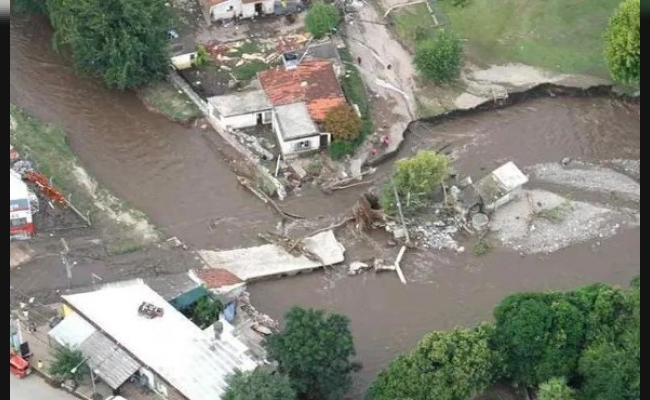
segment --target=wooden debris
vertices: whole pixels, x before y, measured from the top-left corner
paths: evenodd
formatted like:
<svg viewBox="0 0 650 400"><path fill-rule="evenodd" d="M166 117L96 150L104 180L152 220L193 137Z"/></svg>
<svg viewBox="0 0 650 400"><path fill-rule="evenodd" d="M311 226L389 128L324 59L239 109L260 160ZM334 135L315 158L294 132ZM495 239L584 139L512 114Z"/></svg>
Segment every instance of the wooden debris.
<svg viewBox="0 0 650 400"><path fill-rule="evenodd" d="M333 190L339 190L354 186L356 185L349 185L353 182L362 180L365 175L371 174L375 172L377 168L371 168L362 172L358 175L353 176L340 179L336 179L332 181L322 184L321 189L326 193L330 192Z"/></svg>
<svg viewBox="0 0 650 400"><path fill-rule="evenodd" d="M268 205L272 206L272 208L282 216L294 219L304 219L304 217L299 215L288 212L281 209L278 204L274 201L267 195L261 191L254 187L254 186L248 179L238 175L237 179L240 185L241 185L250 191L263 202Z"/></svg>

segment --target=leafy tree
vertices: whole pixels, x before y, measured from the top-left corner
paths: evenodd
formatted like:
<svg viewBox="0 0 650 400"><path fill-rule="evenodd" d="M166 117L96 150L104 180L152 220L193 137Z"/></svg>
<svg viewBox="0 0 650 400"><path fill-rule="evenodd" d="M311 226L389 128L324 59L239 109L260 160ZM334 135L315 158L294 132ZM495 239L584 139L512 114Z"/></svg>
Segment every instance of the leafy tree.
<svg viewBox="0 0 650 400"><path fill-rule="evenodd" d="M220 301L209 296L204 296L197 301L192 308L191 317L192 321L198 326L203 329L211 325L219 319L219 315L223 310L223 306Z"/></svg>
<svg viewBox="0 0 650 400"><path fill-rule="evenodd" d="M439 186L449 173L449 160L446 155L427 150L420 150L414 156L400 160L395 163L396 169L393 179L393 183L399 195L403 208L407 210L421 205L426 198L431 195L435 188ZM389 213L395 210L395 200L392 185L386 185L383 190L381 199L382 207Z"/></svg>
<svg viewBox="0 0 650 400"><path fill-rule="evenodd" d="M356 354L352 335L349 328L349 318L336 314L326 315L323 310L306 309L295 307L286 314L286 325L283 331L269 336L265 344L270 358L277 361L279 372L288 376L297 395L301 398L331 400L341 399L352 385L351 373L356 367L351 360Z"/></svg>
<svg viewBox="0 0 650 400"><path fill-rule="evenodd" d="M49 367L49 371L51 375L61 378L66 378L71 377L78 381L79 381L89 374L89 368L87 363L83 362L85 358L81 351L67 346L63 346L61 347L57 347L54 354L54 360Z"/></svg>
<svg viewBox="0 0 650 400"><path fill-rule="evenodd" d="M504 356L507 364L507 375L515 381L529 387L536 386L558 375L568 376L576 370L585 335L583 315L580 310L557 293L524 293L510 296L503 300L496 308L494 312L496 323L495 343Z"/></svg>
<svg viewBox="0 0 650 400"><path fill-rule="evenodd" d="M612 78L619 83L628 84L640 83L640 66L641 62L640 49L640 0L624 0L619 7L610 20L609 25L605 33L605 47L604 56Z"/></svg>
<svg viewBox="0 0 650 400"><path fill-rule="evenodd" d="M354 139L359 135L361 128L361 119L352 107L345 103L328 110L324 122L324 127L327 132L331 133L334 139L341 140L345 140L349 141Z"/></svg>
<svg viewBox="0 0 650 400"><path fill-rule="evenodd" d="M211 60L210 54L207 50L204 45L199 45L197 50L196 63L195 61L196 66L203 66L208 64Z"/></svg>
<svg viewBox="0 0 650 400"><path fill-rule="evenodd" d="M438 331L426 335L411 354L400 357L391 363L385 371L381 372L368 391L366 398L370 400L388 400L399 399L422 400L434 399L441 400L467 400L479 394L494 381L495 375L500 370L498 354L491 349L489 342L493 329L487 325L481 325L474 329L456 329L446 332Z"/></svg>
<svg viewBox="0 0 650 400"><path fill-rule="evenodd" d="M435 83L445 83L453 81L460 75L463 57L463 50L460 38L454 33L448 30L442 30L432 38L419 42L416 46L414 58L414 63L417 69L424 78Z"/></svg>
<svg viewBox="0 0 650 400"><path fill-rule="evenodd" d="M270 374L260 370L256 370L252 372L240 373L233 375L228 378L228 388L225 394L223 395L222 400L295 400L296 396L294 391L288 378L278 374Z"/></svg>
<svg viewBox="0 0 650 400"><path fill-rule="evenodd" d="M333 4L329 4L322 1L314 2L309 9L305 18L305 28L314 38L319 39L331 33L332 30L337 27L340 22L341 17L338 9Z"/></svg>
<svg viewBox="0 0 650 400"><path fill-rule="evenodd" d="M630 400L640 400L640 328L629 331L622 335L619 343L608 341L602 341L586 349L580 361L579 370L584 380L581 391L583 399L594 400L607 400L611 399Z"/></svg>
<svg viewBox="0 0 650 400"><path fill-rule="evenodd" d="M541 384L538 391L537 398L539 400L574 400L574 389L568 386L567 382L565 378L553 378Z"/></svg>
<svg viewBox="0 0 650 400"><path fill-rule="evenodd" d="M164 0L108 0L46 0L49 17L54 30L54 38L55 48L60 49L66 48L70 51L76 68L80 72L100 77L107 86L122 89L136 88L163 78L168 72L169 57L168 50L167 31L172 24L172 15Z"/></svg>

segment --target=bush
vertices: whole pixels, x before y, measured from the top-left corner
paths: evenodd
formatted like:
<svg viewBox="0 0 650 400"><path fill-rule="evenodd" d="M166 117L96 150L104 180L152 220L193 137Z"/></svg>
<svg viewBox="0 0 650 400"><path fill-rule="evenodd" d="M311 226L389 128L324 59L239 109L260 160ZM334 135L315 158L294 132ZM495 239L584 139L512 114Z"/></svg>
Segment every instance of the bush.
<svg viewBox="0 0 650 400"><path fill-rule="evenodd" d="M72 347L57 347L54 354L54 360L49 368L49 373L56 377L64 379L70 377L74 378L78 382L90 373L87 363L83 362L85 358L83 354L80 350L71 348Z"/></svg>
<svg viewBox="0 0 650 400"><path fill-rule="evenodd" d="M625 0L620 5L618 9L609 21L609 25L605 33L605 47L604 54L605 60L613 80L623 84L633 84L640 83L640 0Z"/></svg>
<svg viewBox="0 0 650 400"><path fill-rule="evenodd" d="M307 31L317 39L319 39L331 33L332 30L337 27L341 19L339 11L334 5L325 3L321 1L319 1L312 4L307 13L305 20L305 27Z"/></svg>
<svg viewBox="0 0 650 400"><path fill-rule="evenodd" d="M195 303L191 311L191 320L202 329L204 329L211 325L219 319L219 315L223 310L223 306L220 301L209 296L204 296Z"/></svg>
<svg viewBox="0 0 650 400"><path fill-rule="evenodd" d="M350 141L356 139L360 132L361 128L361 121L355 110L349 105L346 103L330 109L326 115L324 123L324 128L331 134L334 139Z"/></svg>
<svg viewBox="0 0 650 400"><path fill-rule="evenodd" d="M551 379L541 384L538 391L537 398L539 400L574 400L574 391L567 383L566 378L551 378Z"/></svg>
<svg viewBox="0 0 650 400"><path fill-rule="evenodd" d="M381 198L382 207L389 213L393 212L396 208L392 184L394 184L401 199L402 207L405 211L414 209L422 204L427 197L430 196L434 189L445 179L449 172L449 160L446 155L427 150L420 150L414 156L400 160L395 163L396 167L396 171L393 176L393 183L385 186Z"/></svg>
<svg viewBox="0 0 650 400"><path fill-rule="evenodd" d="M459 37L451 31L446 30L442 30L433 38L418 43L415 50L414 63L417 69L424 79L437 83L444 83L454 81L460 74L463 53L462 44Z"/></svg>
<svg viewBox="0 0 650 400"><path fill-rule="evenodd" d="M354 139L350 141L344 140L333 140L329 149L330 157L335 160L338 160L348 155L352 155L356 150L373 131L374 130L374 126L371 120L367 119L361 119L361 127L359 135Z"/></svg>

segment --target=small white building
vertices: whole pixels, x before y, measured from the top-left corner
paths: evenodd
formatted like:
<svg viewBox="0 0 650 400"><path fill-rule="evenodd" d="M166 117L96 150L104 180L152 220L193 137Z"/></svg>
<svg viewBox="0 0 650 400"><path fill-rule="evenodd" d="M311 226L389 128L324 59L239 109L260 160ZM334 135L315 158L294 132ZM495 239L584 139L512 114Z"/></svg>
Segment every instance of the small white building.
<svg viewBox="0 0 650 400"><path fill-rule="evenodd" d="M238 18L253 18L271 14L275 12L274 8L275 0L206 0L208 4L210 17L211 21L217 21Z"/></svg>
<svg viewBox="0 0 650 400"><path fill-rule="evenodd" d="M311 117L308 109L304 102L275 106L273 116L273 128L283 156L287 156L320 149L328 147L330 140L330 135L326 133L321 134Z"/></svg>
<svg viewBox="0 0 650 400"><path fill-rule="evenodd" d="M207 99L209 113L211 119L223 129L239 129L272 123L272 107L265 93L261 90L251 90L247 91L234 93L227 95L211 97Z"/></svg>
<svg viewBox="0 0 650 400"><path fill-rule="evenodd" d="M181 70L190 68L196 65L196 62L198 54L196 51L172 56L170 60L173 67L177 70Z"/></svg>
<svg viewBox="0 0 650 400"><path fill-rule="evenodd" d="M507 203L514 198L516 192L520 187L528 182L528 177L511 161L504 164L476 182L473 187L483 203L483 210L486 212L493 212L499 207Z"/></svg>

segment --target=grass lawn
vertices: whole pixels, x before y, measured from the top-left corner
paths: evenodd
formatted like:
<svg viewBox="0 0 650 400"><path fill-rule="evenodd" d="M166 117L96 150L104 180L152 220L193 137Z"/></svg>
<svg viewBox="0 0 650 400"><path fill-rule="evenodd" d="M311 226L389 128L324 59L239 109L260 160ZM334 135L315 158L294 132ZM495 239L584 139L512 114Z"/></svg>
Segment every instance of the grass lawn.
<svg viewBox="0 0 650 400"><path fill-rule="evenodd" d="M404 7L396 10L389 14L393 23L393 29L402 43L409 51L413 52L417 40L423 38L429 37L433 35L435 31L433 19L427 7L423 2L412 6Z"/></svg>
<svg viewBox="0 0 650 400"><path fill-rule="evenodd" d="M184 122L202 116L201 112L195 104L183 93L178 90L170 83L166 81L162 81L138 91L138 95L146 105L175 121Z"/></svg>
<svg viewBox="0 0 650 400"><path fill-rule="evenodd" d="M256 77L257 73L264 70L269 69L276 65L271 64L267 64L262 61L256 60L252 60L232 69L232 74L240 81L249 81Z"/></svg>
<svg viewBox="0 0 650 400"><path fill-rule="evenodd" d="M454 7L449 1L439 1L438 6L446 15L455 31L467 40L465 50L469 60L479 65L513 62L517 62L565 73L580 73L603 77L608 77L602 54L604 46L602 36L609 19L619 4L620 0L545 0L541 1L517 0L470 0L469 5L463 8Z"/></svg>

